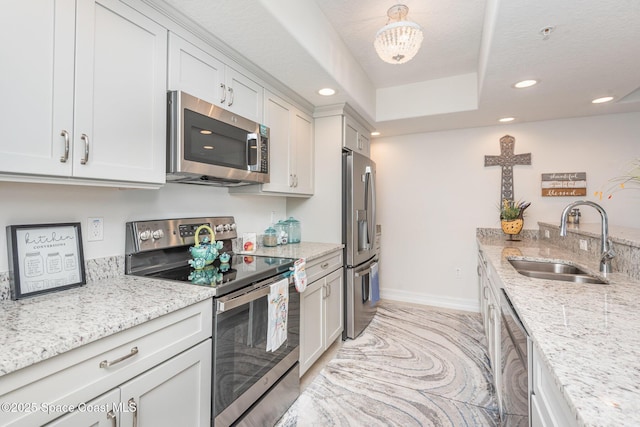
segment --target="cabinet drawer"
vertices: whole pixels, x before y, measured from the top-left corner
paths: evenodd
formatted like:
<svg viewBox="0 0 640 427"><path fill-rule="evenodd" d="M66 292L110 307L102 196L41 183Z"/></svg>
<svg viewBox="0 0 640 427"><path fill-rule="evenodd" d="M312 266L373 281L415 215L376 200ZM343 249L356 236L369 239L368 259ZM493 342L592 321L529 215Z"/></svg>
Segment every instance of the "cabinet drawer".
<svg viewBox="0 0 640 427"><path fill-rule="evenodd" d="M58 405L77 405L82 402L86 402L210 337L212 333L212 300L207 300L168 314L17 371L5 376L0 387L0 401L19 404L30 403L37 405L48 405L50 411ZM3 424L14 426L41 424L64 414L64 412L49 412L38 409L36 413L3 413Z"/></svg>
<svg viewBox="0 0 640 427"><path fill-rule="evenodd" d="M306 271L307 273L308 283L312 283L318 279L334 271L339 268L342 268L343 264L342 251L337 251L313 260L307 263Z"/></svg>

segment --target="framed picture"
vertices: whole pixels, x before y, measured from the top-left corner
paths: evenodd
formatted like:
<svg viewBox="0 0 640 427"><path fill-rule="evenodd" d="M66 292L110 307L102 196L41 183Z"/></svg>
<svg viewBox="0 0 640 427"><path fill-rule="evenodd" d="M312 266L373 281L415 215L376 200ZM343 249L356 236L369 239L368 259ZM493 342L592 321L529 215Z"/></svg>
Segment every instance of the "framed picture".
<svg viewBox="0 0 640 427"><path fill-rule="evenodd" d="M80 223L62 223L56 224L14 225L7 226L7 237L11 294L13 300L80 286L86 284L84 261Z"/></svg>

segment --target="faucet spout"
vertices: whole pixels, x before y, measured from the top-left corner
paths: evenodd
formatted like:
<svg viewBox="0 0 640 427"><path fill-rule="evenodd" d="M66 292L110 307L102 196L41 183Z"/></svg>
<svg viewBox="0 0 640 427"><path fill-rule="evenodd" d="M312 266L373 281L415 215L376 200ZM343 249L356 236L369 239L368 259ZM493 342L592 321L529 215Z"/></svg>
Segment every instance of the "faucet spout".
<svg viewBox="0 0 640 427"><path fill-rule="evenodd" d="M599 212L601 217L601 247L600 268L600 272L607 274L611 272L611 260L615 255L610 241L608 235L608 217L606 211L599 205L590 201L576 201L566 206L562 212L560 224L560 236L565 237L567 234L567 220L569 212L574 208L581 205L591 206Z"/></svg>

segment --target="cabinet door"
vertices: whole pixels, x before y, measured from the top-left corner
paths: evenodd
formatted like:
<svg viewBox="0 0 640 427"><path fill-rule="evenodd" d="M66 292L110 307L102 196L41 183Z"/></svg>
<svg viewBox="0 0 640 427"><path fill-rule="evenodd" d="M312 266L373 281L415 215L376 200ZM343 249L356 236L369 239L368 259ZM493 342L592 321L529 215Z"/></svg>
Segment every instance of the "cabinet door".
<svg viewBox="0 0 640 427"><path fill-rule="evenodd" d="M324 302L325 282L323 278L308 285L305 291L301 294L300 341L300 377L308 370L324 351Z"/></svg>
<svg viewBox="0 0 640 427"><path fill-rule="evenodd" d="M0 126L2 130L0 141L0 172L67 176L71 175L71 159L65 160L65 135L71 138L73 130L73 80L75 17L75 0L9 0L2 3L2 24L0 30L0 63L2 67L0 89L5 101L0 104Z"/></svg>
<svg viewBox="0 0 640 427"><path fill-rule="evenodd" d="M535 410L532 420L532 427L572 427L578 424L555 381L549 369L543 362L542 357L537 348L532 346L532 350L529 354L531 358L530 363L531 367L530 390L530 399L533 405L532 412Z"/></svg>
<svg viewBox="0 0 640 427"><path fill-rule="evenodd" d="M343 276L343 270L341 269L332 273L325 278L325 297L324 301L325 319L326 326L325 331L325 350L337 338L342 335L344 322L343 309L343 285L344 281Z"/></svg>
<svg viewBox="0 0 640 427"><path fill-rule="evenodd" d="M367 130L349 116L344 116L344 128L343 143L344 147L369 157L370 151L369 135Z"/></svg>
<svg viewBox="0 0 640 427"><path fill-rule="evenodd" d="M124 384L120 387L121 393L121 401L126 407L134 410L121 412L121 425L136 425L141 427L207 426L210 424L211 387L211 354L212 348L211 339L209 339L182 353Z"/></svg>
<svg viewBox="0 0 640 427"><path fill-rule="evenodd" d="M175 34L169 33L169 42L168 75L169 90L180 90L215 105L221 105L226 102L227 92L224 73L225 69L224 63Z"/></svg>
<svg viewBox="0 0 640 427"><path fill-rule="evenodd" d="M120 412L127 409L120 404L120 389L114 389L97 398L90 401L82 408L78 407L75 411L61 417L45 425L48 427L112 427L116 425L121 425L118 421Z"/></svg>
<svg viewBox="0 0 640 427"><path fill-rule="evenodd" d="M226 79L227 93L226 108L235 113L241 116L256 122L262 123L263 111L263 89L260 85L244 75L230 67L226 67L225 73Z"/></svg>
<svg viewBox="0 0 640 427"><path fill-rule="evenodd" d="M270 146L269 150L270 168L270 183L262 185L263 191L274 192L289 192L293 183L293 177L289 167L289 150L292 106L273 94L267 93L265 105L265 125L270 128Z"/></svg>
<svg viewBox="0 0 640 427"><path fill-rule="evenodd" d="M312 118L301 112L296 110L294 113L292 134L291 139L291 155L294 163L291 168L294 176L294 184L292 189L294 193L312 195L314 190L314 146L313 125Z"/></svg>
<svg viewBox="0 0 640 427"><path fill-rule="evenodd" d="M166 98L166 51L167 40L166 29L118 0L99 0L94 2L84 0L78 2L76 47L76 82L73 173L75 177L158 183L165 182Z"/></svg>

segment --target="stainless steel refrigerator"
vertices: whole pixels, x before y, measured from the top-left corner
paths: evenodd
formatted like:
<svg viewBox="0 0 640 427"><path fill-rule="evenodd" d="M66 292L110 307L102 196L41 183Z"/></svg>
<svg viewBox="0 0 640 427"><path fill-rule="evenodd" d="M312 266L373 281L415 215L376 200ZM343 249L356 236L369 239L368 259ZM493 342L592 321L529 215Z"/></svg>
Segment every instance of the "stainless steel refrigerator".
<svg viewBox="0 0 640 427"><path fill-rule="evenodd" d="M343 334L343 339L352 338L359 336L375 315L377 302L379 298L378 265L378 255L376 249L376 197L375 193L376 165L372 160L358 153L350 151L343 151L343 235L345 267L345 328Z"/></svg>

